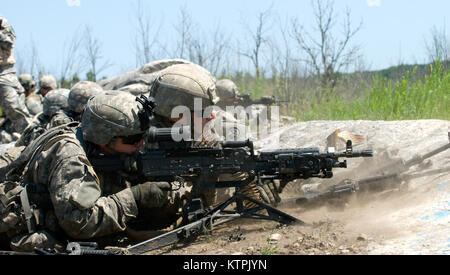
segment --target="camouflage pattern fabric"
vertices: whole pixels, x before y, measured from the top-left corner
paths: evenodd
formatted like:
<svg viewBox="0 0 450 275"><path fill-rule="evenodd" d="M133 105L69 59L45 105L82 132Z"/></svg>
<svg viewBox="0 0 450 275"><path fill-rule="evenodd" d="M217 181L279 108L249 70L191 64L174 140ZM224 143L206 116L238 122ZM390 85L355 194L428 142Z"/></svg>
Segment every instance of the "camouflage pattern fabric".
<svg viewBox="0 0 450 275"><path fill-rule="evenodd" d="M46 130L46 126L49 122L50 118L41 112L40 114L36 115L27 127L22 133L22 134L18 140L16 141L15 146L25 146L29 144L35 139L41 135Z"/></svg>
<svg viewBox="0 0 450 275"><path fill-rule="evenodd" d="M101 181L90 164L80 135L81 128L68 128L68 126L62 126L50 130L59 132L47 139L44 136L33 141L30 148L37 148L25 170L24 181L45 186L48 191L52 208L44 216L53 215L57 222L53 223L69 237L75 239L89 239L109 235L126 230L126 223L137 216L138 210L131 189L126 188L114 194L109 194L103 189L111 183ZM29 234L13 236L11 245L15 250L25 251L32 246L50 248L55 242L47 235L52 226L48 226L46 217L44 228L46 233L39 231ZM36 233L46 235L42 236L35 235Z"/></svg>
<svg viewBox="0 0 450 275"><path fill-rule="evenodd" d="M228 79L221 79L216 82L216 84L218 95L221 98L234 98L238 93L238 89L235 83L232 81Z"/></svg>
<svg viewBox="0 0 450 275"><path fill-rule="evenodd" d="M52 116L46 127L46 129L48 129L66 124L70 123L74 121L75 120L71 117L65 112L61 110L59 110Z"/></svg>
<svg viewBox="0 0 450 275"><path fill-rule="evenodd" d="M150 89L149 85L144 84L140 83L136 83L138 84L131 84L123 87L118 90L122 91L127 92L133 95L138 96L144 94L148 94Z"/></svg>
<svg viewBox="0 0 450 275"><path fill-rule="evenodd" d="M44 75L40 77L39 82L39 86L40 88L51 89L56 89L57 87L56 79L51 75Z"/></svg>
<svg viewBox="0 0 450 275"><path fill-rule="evenodd" d="M29 144L47 130L58 126L72 122L74 120L61 110L68 107L68 99L69 89L57 89L49 92L44 99L43 107L44 111L35 116L17 141L15 146L25 146Z"/></svg>
<svg viewBox="0 0 450 275"><path fill-rule="evenodd" d="M159 72L158 77L153 86L150 95L155 98L157 105L154 111L156 114L170 118L173 108L181 105L186 107L193 111L195 106L195 99L201 99L202 109L213 105L218 102L219 99L216 94L215 79L210 73L200 66L193 64L177 64L169 67Z"/></svg>
<svg viewBox="0 0 450 275"><path fill-rule="evenodd" d="M21 74L18 78L19 81L22 86L25 90L27 95L32 92L35 88L36 84L35 80L34 80L32 75L28 74Z"/></svg>
<svg viewBox="0 0 450 275"><path fill-rule="evenodd" d="M14 67L12 65L10 66L0 67L0 106L4 115L8 119L12 122L11 131L21 133L27 126L30 120L30 116L28 111L25 105L25 96L23 88L18 81Z"/></svg>
<svg viewBox="0 0 450 275"><path fill-rule="evenodd" d="M24 150L25 146L20 146L16 147L15 146L8 148L4 153L0 155L0 168L6 167L8 165L13 161L18 158L18 157L21 153ZM0 175L0 180L5 180L1 177Z"/></svg>
<svg viewBox="0 0 450 275"><path fill-rule="evenodd" d="M138 69L130 71L119 76L102 80L97 83L106 90L117 90L129 85L136 84L140 83L148 86L151 85L153 79L151 75L168 67L177 64L188 64L192 62L181 59L167 59L165 60L159 60L151 62L145 65Z"/></svg>
<svg viewBox="0 0 450 275"><path fill-rule="evenodd" d="M14 30L10 24L7 19L0 15L0 67L5 66L11 65L15 64L15 62L13 50L15 42L16 36Z"/></svg>
<svg viewBox="0 0 450 275"><path fill-rule="evenodd" d="M94 96L103 91L100 85L94 82L88 81L81 81L74 85L71 89L69 94L68 103L70 110L76 113L82 113L87 102L92 96Z"/></svg>
<svg viewBox="0 0 450 275"><path fill-rule="evenodd" d="M43 112L43 100L41 96L37 94L32 93L26 97L25 102L27 108L30 114L30 115L34 116L42 112Z"/></svg>
<svg viewBox="0 0 450 275"><path fill-rule="evenodd" d="M17 79L16 72L13 66L15 62L13 51L16 37L14 30L7 20L2 16L0 14L0 107L5 116L12 122L11 130L14 132L22 132L26 127L28 123L29 115L28 111L25 106L25 99L24 90Z"/></svg>
<svg viewBox="0 0 450 275"><path fill-rule="evenodd" d="M52 90L46 94L44 98L43 105L43 112L46 116L51 117L59 111L59 110L66 109L69 107L68 101L70 90L66 89L55 89L57 90Z"/></svg>
<svg viewBox="0 0 450 275"><path fill-rule="evenodd" d="M83 136L84 139L93 143L101 145L107 144L114 137L129 136L144 133L145 129L141 129L140 119L138 115L139 111L142 107L140 103L136 101L136 97L125 92L115 91L104 91L104 92L90 99L87 104L82 118Z"/></svg>
<svg viewBox="0 0 450 275"><path fill-rule="evenodd" d="M216 114L216 118L214 120L214 126L215 132L222 136L225 141L242 141L251 138L251 135L247 132L249 132L246 125L242 123L238 120L231 114L223 110L219 110Z"/></svg>

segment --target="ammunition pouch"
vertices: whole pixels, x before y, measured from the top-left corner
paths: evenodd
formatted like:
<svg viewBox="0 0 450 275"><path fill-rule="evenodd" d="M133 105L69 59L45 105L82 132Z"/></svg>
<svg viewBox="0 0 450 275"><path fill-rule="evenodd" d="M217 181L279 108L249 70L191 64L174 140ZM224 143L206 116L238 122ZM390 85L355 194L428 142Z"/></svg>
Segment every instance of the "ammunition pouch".
<svg viewBox="0 0 450 275"><path fill-rule="evenodd" d="M7 235L12 236L22 233L33 233L45 226L47 208L51 203L47 192L37 185L33 184L26 185L25 187L16 182L5 182L0 184L0 233L7 233ZM44 204L44 207L43 207L39 204Z"/></svg>

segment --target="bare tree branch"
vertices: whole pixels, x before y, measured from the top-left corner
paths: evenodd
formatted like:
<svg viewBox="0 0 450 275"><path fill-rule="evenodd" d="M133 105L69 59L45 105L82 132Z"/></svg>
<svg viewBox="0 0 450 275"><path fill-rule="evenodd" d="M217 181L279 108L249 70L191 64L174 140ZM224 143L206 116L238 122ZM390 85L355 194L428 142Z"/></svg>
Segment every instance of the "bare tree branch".
<svg viewBox="0 0 450 275"><path fill-rule="evenodd" d="M102 53L102 45L100 41L93 35L92 28L86 25L84 33L84 54L85 52L84 59L88 63L89 73L91 73L91 79L90 80L95 82L97 79L98 74L99 74L107 68L113 64L108 60L101 62L103 58Z"/></svg>
<svg viewBox="0 0 450 275"><path fill-rule="evenodd" d="M429 37L430 42L425 41L425 45L430 63L439 60L444 61L449 60L450 56L449 47L450 46L448 40L445 26L439 30L436 26L433 26L430 32L430 39Z"/></svg>
<svg viewBox="0 0 450 275"><path fill-rule="evenodd" d="M156 58L154 53L153 55L153 50L156 44L160 43L157 39L162 26L162 22L156 30L152 31L152 27L156 25L152 22L149 14L144 11L148 9L146 9L141 0L139 0L136 7L134 12L135 24L135 31L133 41L133 47L135 52L136 62L136 66L141 66L148 63Z"/></svg>
<svg viewBox="0 0 450 275"><path fill-rule="evenodd" d="M64 43L61 61L61 65L59 74L59 78L61 82L65 80L70 78L80 70L81 64L80 52L82 41L82 39L79 33L79 30L76 30L72 36L70 40L68 40Z"/></svg>
<svg viewBox="0 0 450 275"><path fill-rule="evenodd" d="M246 50L242 52L237 52L241 55L250 59L255 68L255 73L257 78L259 78L261 72L260 61L262 52L262 47L267 43L267 39L266 35L269 30L271 26L271 20L272 6L263 12L259 13L258 18L258 22L256 28L254 32L246 25L244 25L250 35L252 39L252 44L251 48Z"/></svg>
<svg viewBox="0 0 450 275"><path fill-rule="evenodd" d="M342 31L339 38L336 38L333 29L337 16L334 11L333 3L329 0L313 0L312 5L314 10L315 22L315 29L318 33L318 39L309 32L305 30L303 26L299 24L297 19L292 19L293 34L298 46L306 56L303 61L315 71L315 75L319 77L323 85L330 86L336 85L335 73L356 63L359 56L360 46L350 46L350 43L354 37L362 28L362 21L354 28L351 21L351 13L349 9L346 9L342 27Z"/></svg>
<svg viewBox="0 0 450 275"><path fill-rule="evenodd" d="M213 75L217 74L222 65L223 60L226 59L226 54L229 48L229 44L228 43L229 39L227 35L225 35L223 30L221 29L220 25L216 25L216 27L210 32L206 34L199 34L199 36L192 36L187 46L188 46L189 57L191 61L199 65L204 67L210 71Z"/></svg>
<svg viewBox="0 0 450 275"><path fill-rule="evenodd" d="M174 55L178 57L178 58L182 58L186 59L186 55L188 51L188 44L189 44L192 37L192 29L194 28L191 16L189 14L186 6L182 6L181 8L180 6L180 12L178 25L175 26L175 29L179 36L179 40L177 43L177 47L175 51Z"/></svg>

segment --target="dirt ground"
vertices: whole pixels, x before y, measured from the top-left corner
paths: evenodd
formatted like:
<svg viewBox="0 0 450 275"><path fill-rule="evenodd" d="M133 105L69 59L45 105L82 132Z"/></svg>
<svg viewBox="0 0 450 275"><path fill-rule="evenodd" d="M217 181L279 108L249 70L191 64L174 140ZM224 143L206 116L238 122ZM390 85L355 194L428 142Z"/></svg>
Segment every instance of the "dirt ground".
<svg viewBox="0 0 450 275"><path fill-rule="evenodd" d="M450 174L445 172L411 180L405 188L366 194L353 195L343 203L336 205L327 204L314 207L303 207L293 203L280 204L277 208L307 223L308 226L297 225L281 226L277 222L245 219L240 219L218 226L212 233L200 237L194 242L187 245L173 245L147 254L193 255L322 255L356 254L360 255L375 254L450 254ZM326 137L336 129L343 129L366 136L366 142L354 149L372 148L375 153L374 158L349 160L349 168L338 171L332 180L310 180L290 183L281 194L283 198L299 196L305 191L304 186L313 183L320 187L331 185L345 178L358 179L372 175L376 169L398 159L407 160L418 154L422 155L449 142L447 135L450 125L450 121L430 120L416 121L379 122L367 121L333 122L312 122L298 123L281 129L280 142L277 146L262 140L259 144L261 148L275 148L282 144L281 148L323 146L316 141L326 141ZM450 150L447 150L429 159L428 167L415 165L405 173L414 173L428 171L432 169L450 167ZM312 129L322 129L318 135L310 135L317 132Z"/></svg>

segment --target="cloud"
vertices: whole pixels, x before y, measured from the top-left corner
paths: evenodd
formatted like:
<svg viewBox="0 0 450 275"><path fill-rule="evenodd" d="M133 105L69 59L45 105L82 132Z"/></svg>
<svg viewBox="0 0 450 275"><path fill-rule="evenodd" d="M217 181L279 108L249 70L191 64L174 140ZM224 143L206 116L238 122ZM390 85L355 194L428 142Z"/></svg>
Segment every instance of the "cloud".
<svg viewBox="0 0 450 275"><path fill-rule="evenodd" d="M380 7L381 5L381 0L366 0L367 5L370 7Z"/></svg>
<svg viewBox="0 0 450 275"><path fill-rule="evenodd" d="M73 6L79 7L81 4L81 0L66 0L68 6L71 7L75 7Z"/></svg>

